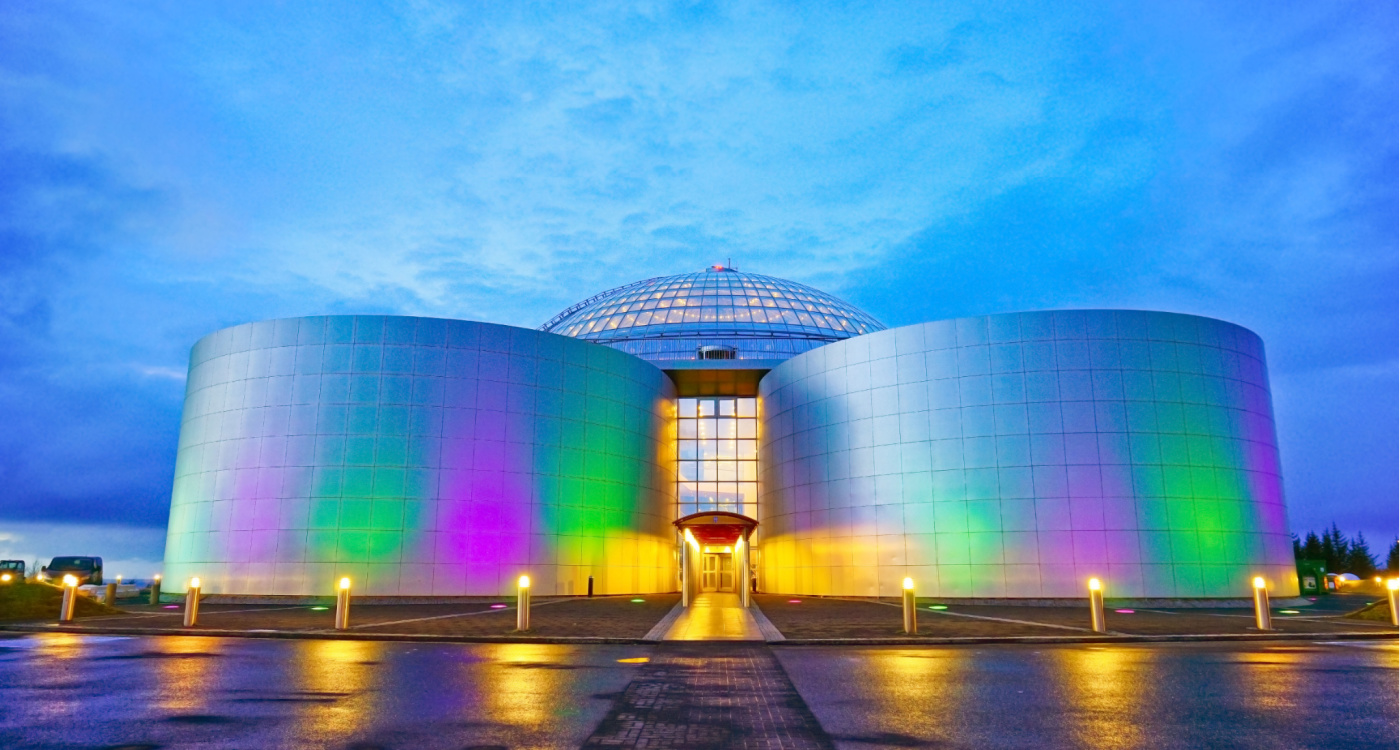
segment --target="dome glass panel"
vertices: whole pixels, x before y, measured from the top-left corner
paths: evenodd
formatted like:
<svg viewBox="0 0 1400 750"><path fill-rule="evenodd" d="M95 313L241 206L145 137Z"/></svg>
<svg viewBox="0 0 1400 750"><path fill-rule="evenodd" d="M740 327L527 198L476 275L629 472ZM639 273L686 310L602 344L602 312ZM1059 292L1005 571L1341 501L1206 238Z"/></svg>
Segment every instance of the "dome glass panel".
<svg viewBox="0 0 1400 750"><path fill-rule="evenodd" d="M652 361L708 359L782 360L824 344L884 329L883 325L868 314L827 293L791 281L714 266L702 272L650 279L609 290L570 307L542 326L541 330L604 344Z"/></svg>

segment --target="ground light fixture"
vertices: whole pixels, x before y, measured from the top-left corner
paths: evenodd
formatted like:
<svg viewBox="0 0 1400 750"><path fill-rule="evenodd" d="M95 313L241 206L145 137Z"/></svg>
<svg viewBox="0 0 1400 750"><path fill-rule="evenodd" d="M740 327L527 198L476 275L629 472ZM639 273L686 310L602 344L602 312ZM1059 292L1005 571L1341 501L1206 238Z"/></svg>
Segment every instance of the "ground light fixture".
<svg viewBox="0 0 1400 750"><path fill-rule="evenodd" d="M197 624L200 588L200 580L197 576L191 578L187 590L183 621L184 627L192 627Z"/></svg>
<svg viewBox="0 0 1400 750"><path fill-rule="evenodd" d="M1260 576L1255 576L1252 581L1256 629L1263 631L1272 630L1271 614L1269 608L1269 598L1266 580Z"/></svg>
<svg viewBox="0 0 1400 750"><path fill-rule="evenodd" d="M645 603L645 599L641 598L635 598L630 600L633 603Z"/></svg>
<svg viewBox="0 0 1400 750"><path fill-rule="evenodd" d="M531 583L529 575L521 575L518 580L517 630L521 632L530 630L530 587Z"/></svg>
<svg viewBox="0 0 1400 750"><path fill-rule="evenodd" d="M941 604L934 604L929 606L929 609L938 611L947 610L949 606Z"/></svg>
<svg viewBox="0 0 1400 750"><path fill-rule="evenodd" d="M62 623L71 622L74 616L76 603L78 580L75 576L70 574L64 576L62 580L63 586L63 597L61 603L59 621Z"/></svg>
<svg viewBox="0 0 1400 750"><path fill-rule="evenodd" d="M349 628L349 618L351 587L351 578L342 576L338 584L335 620L334 626L336 630L345 630Z"/></svg>
<svg viewBox="0 0 1400 750"><path fill-rule="evenodd" d="M1388 602L1391 620L1393 626L1400 626L1400 579L1390 579L1387 583Z"/></svg>
<svg viewBox="0 0 1400 750"><path fill-rule="evenodd" d="M903 580L903 626L905 634L917 634L917 620L914 585L913 579L906 576Z"/></svg>
<svg viewBox="0 0 1400 750"><path fill-rule="evenodd" d="M1090 604L1091 628L1096 633L1107 633L1103 599L1103 589L1102 582L1097 578L1091 578L1088 582Z"/></svg>
<svg viewBox="0 0 1400 750"><path fill-rule="evenodd" d="M150 604L154 606L159 604L160 591L161 587L161 574L158 573L153 575L150 593Z"/></svg>

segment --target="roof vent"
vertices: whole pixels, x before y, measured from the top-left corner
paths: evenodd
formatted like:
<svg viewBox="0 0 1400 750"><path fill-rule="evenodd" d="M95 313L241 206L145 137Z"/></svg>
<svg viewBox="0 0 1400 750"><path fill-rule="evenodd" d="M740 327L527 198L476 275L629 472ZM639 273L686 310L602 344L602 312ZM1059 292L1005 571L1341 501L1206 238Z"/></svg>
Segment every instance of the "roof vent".
<svg viewBox="0 0 1400 750"><path fill-rule="evenodd" d="M702 345L697 348L697 359L706 360L732 360L737 358L737 350L735 347L715 345Z"/></svg>

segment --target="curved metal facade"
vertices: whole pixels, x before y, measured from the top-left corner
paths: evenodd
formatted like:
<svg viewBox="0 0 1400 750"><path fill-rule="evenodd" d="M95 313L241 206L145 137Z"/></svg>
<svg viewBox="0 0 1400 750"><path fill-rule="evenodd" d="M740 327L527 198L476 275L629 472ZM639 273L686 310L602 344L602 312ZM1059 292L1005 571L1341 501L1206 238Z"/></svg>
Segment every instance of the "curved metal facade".
<svg viewBox="0 0 1400 750"><path fill-rule="evenodd" d="M591 573L601 594L675 590L671 499L674 485L672 384L655 366L617 351L549 333L481 323L407 317L335 316L274 320L224 329L200 340L192 351L168 534L165 575L175 589L197 574L209 593L306 595L327 593L338 576L353 576L359 593L374 595L497 595L514 592L516 576L529 572L538 594L583 593Z"/></svg>
<svg viewBox="0 0 1400 750"><path fill-rule="evenodd" d="M1079 597L1089 577L1103 578L1109 597L1240 597L1250 590L1250 577L1263 574L1281 594L1297 595L1262 341L1253 332L1226 322L1188 315L1125 311L1060 311L985 316L908 326L830 344L782 363L761 381L760 502L763 588L795 594L897 595L903 576L915 578L921 595L948 597Z"/></svg>
<svg viewBox="0 0 1400 750"><path fill-rule="evenodd" d="M610 346L650 361L695 360L700 345L733 348L736 359L781 360L830 342L881 330L885 327L865 312L829 294L795 282L716 266L701 272L645 280L604 292L569 308L545 324L541 329Z"/></svg>

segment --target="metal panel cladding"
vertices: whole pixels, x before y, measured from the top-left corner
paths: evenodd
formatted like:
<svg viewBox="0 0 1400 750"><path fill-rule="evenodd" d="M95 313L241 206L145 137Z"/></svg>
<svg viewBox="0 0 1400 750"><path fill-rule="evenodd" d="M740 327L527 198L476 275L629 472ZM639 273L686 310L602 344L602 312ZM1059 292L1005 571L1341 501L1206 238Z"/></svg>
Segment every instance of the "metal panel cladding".
<svg viewBox="0 0 1400 750"><path fill-rule="evenodd" d="M542 326L542 330L604 344L652 361L694 360L701 345L733 349L734 359L782 360L826 343L884 329L883 325L863 311L827 293L791 281L715 266L701 272L649 279L609 290L570 307Z"/></svg>
<svg viewBox="0 0 1400 750"><path fill-rule="evenodd" d="M589 574L602 594L674 590L670 515L674 470L670 410L675 391L663 373L648 363L608 348L537 331L490 324L409 317L335 316L274 320L228 328L201 339L192 351L165 558L167 580L177 588L197 574L209 593L302 595L327 593L340 575L353 577L357 592L374 595L498 595L513 592L517 575L529 573L539 594L584 593Z"/></svg>
<svg viewBox="0 0 1400 750"><path fill-rule="evenodd" d="M762 573L767 590L807 594L896 595L903 577L913 577L921 594L944 597L1080 597L1090 577L1102 578L1110 597L1245 597L1253 576L1262 575L1283 595L1297 594L1263 346L1258 335L1230 323L1194 316L1154 312L1089 310L1021 313L948 320L893 329L828 345L784 362L761 381L761 520L766 533Z"/></svg>

